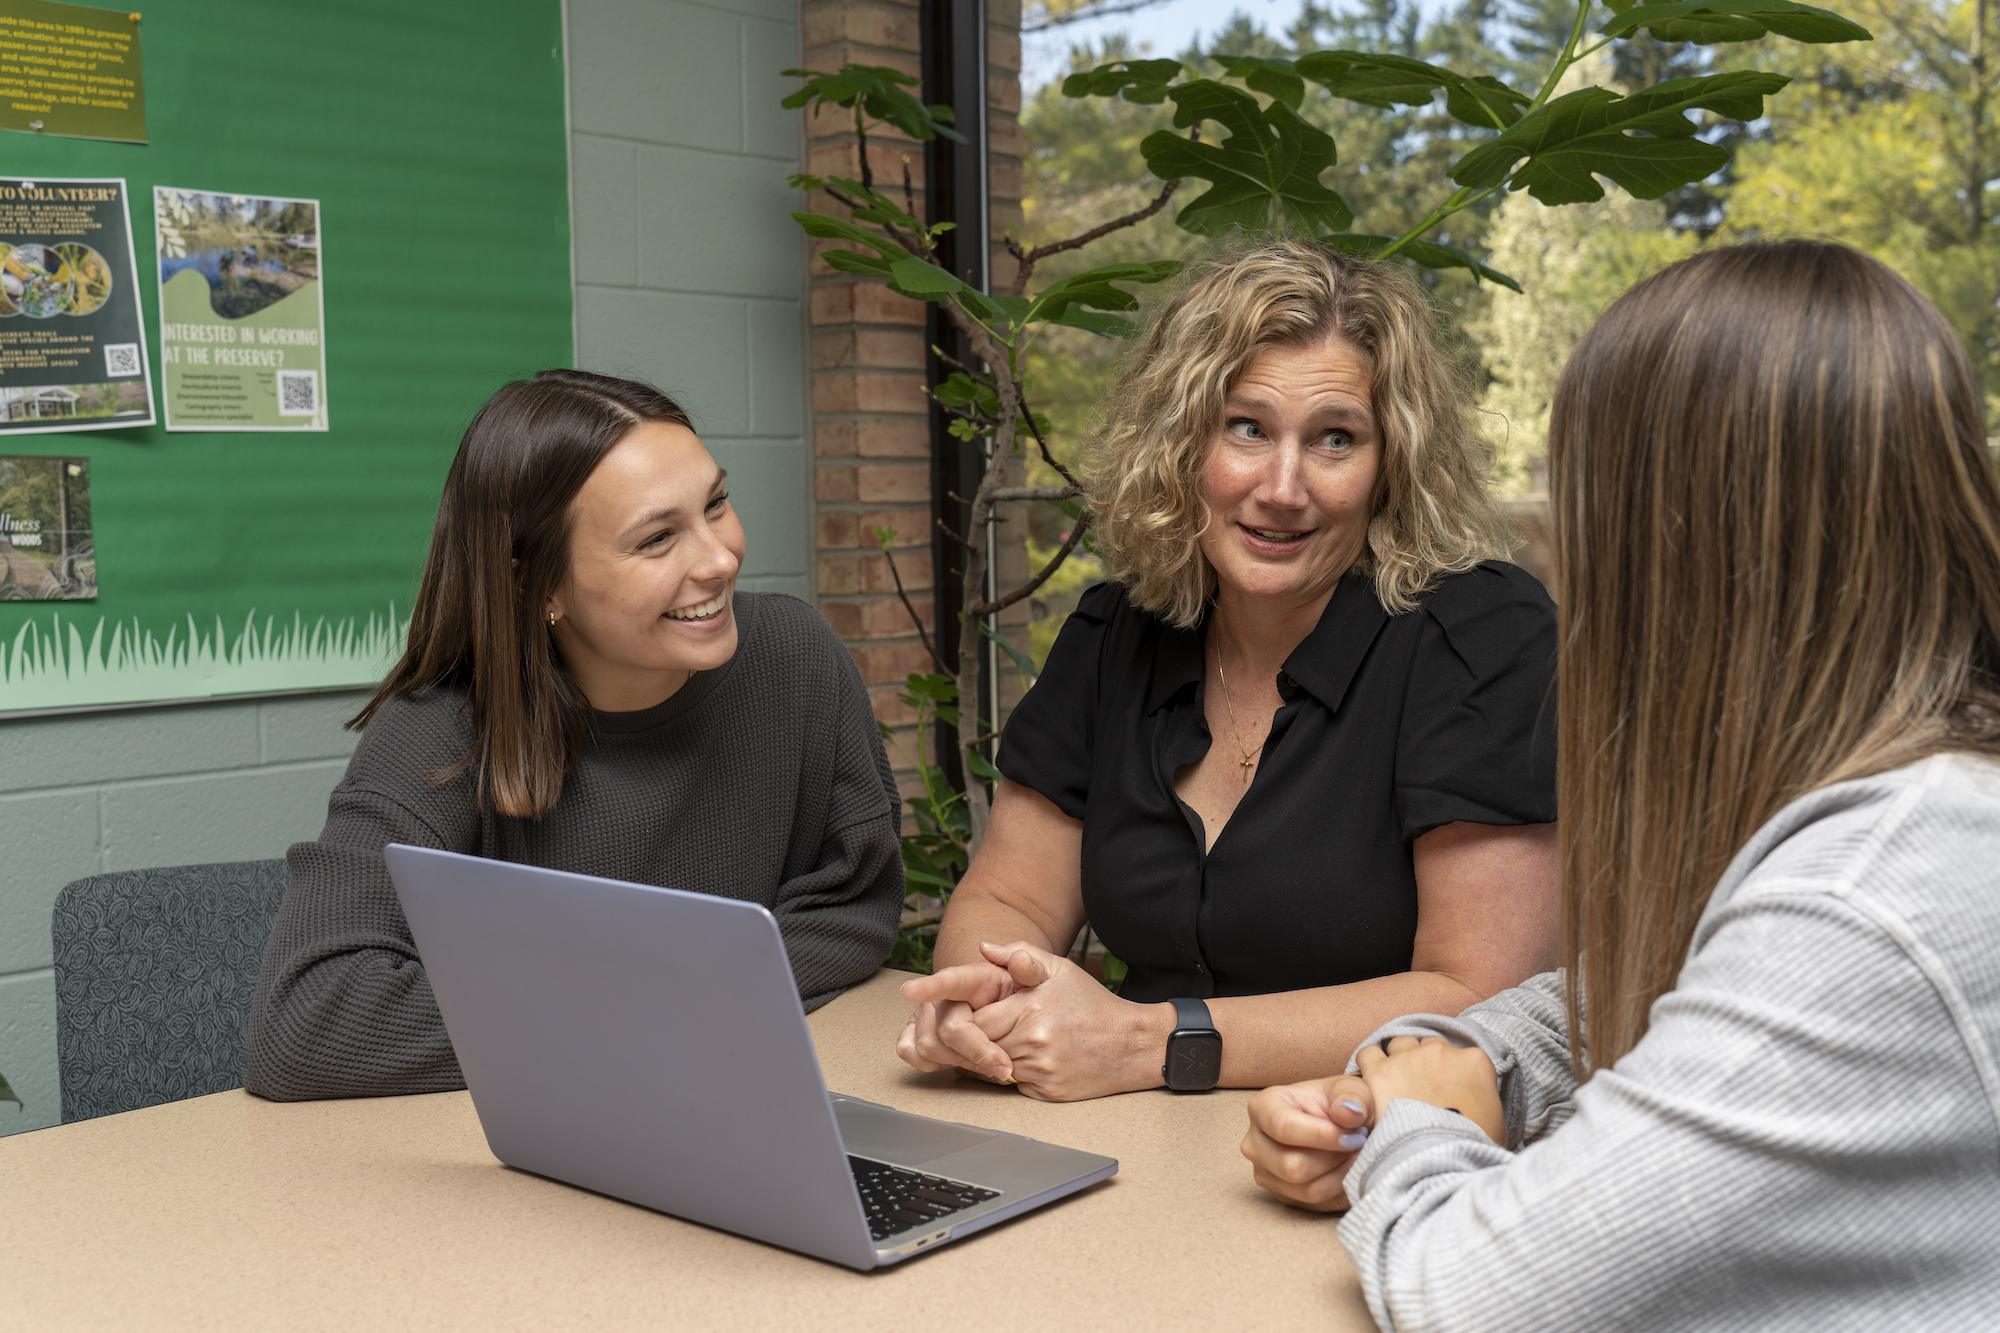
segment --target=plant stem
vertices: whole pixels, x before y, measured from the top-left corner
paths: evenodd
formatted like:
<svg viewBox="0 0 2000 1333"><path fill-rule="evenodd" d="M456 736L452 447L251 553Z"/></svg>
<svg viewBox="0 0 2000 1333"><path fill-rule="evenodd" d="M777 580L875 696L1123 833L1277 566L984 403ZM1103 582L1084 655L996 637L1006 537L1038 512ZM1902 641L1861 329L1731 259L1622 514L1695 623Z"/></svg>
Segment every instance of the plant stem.
<svg viewBox="0 0 2000 1333"><path fill-rule="evenodd" d="M883 542L882 552L892 575L898 595L916 629L921 642L927 653L942 674L951 677L953 673L938 653L916 609L910 600L904 586L893 554L888 543Z"/></svg>
<svg viewBox="0 0 2000 1333"><path fill-rule="evenodd" d="M1462 185L1429 216L1376 253L1373 258L1379 261L1391 257L1410 242L1416 240L1446 218L1487 197L1504 187L1503 183L1477 191ZM1578 52L1578 45L1584 36L1591 0L1581 0L1569 36L1534 100L1523 112L1523 117L1532 114L1546 104L1568 69L1589 52ZM1609 38L1588 49L1594 52L1608 42Z"/></svg>
<svg viewBox="0 0 2000 1333"><path fill-rule="evenodd" d="M869 162L862 103L861 99L857 97L855 103L855 124L856 128L860 181L865 189L872 190L872 170Z"/></svg>
<svg viewBox="0 0 2000 1333"><path fill-rule="evenodd" d="M985 536L997 493L1004 488L1008 464L1014 453L1022 409L1013 342L1000 338L956 301L945 307L970 342L972 352L990 368L998 400L998 412L986 465L970 505L961 598L966 622L975 618L975 609L986 603L985 588L988 560ZM961 623L958 639L960 711L961 721L978 718L983 640L970 623ZM968 776L965 794L969 828L968 850L975 854L983 838L990 806L985 784Z"/></svg>
<svg viewBox="0 0 2000 1333"><path fill-rule="evenodd" d="M1576 50L1583 37L1592 0L1581 0L1569 37L1537 96L1523 114L1528 115L1541 108L1552 96L1562 77L1580 57Z"/></svg>
<svg viewBox="0 0 2000 1333"><path fill-rule="evenodd" d="M1027 582L994 600L969 609L967 614L994 614L1032 595L1059 569L1080 542L1090 521L1090 514L1086 511L1076 522L1058 549L1042 569Z"/></svg>
<svg viewBox="0 0 2000 1333"><path fill-rule="evenodd" d="M1616 39L1611 37L1605 37L1595 43L1577 52L1575 56L1575 61L1580 61L1610 45ZM1657 82L1657 75L1649 82Z"/></svg>
<svg viewBox="0 0 2000 1333"><path fill-rule="evenodd" d="M1073 487L1080 493L1082 489L1081 485L1070 471L1055 458L1039 426L1034 419L1033 411L1024 402L1024 419L1037 444L1040 453L1044 462L1060 475L1069 486Z"/></svg>
<svg viewBox="0 0 2000 1333"><path fill-rule="evenodd" d="M1423 234L1443 220L1489 196L1501 187L1494 186L1481 190L1474 190L1469 187L1462 187L1428 217L1384 247L1372 257L1378 261L1390 257L1409 243L1421 238Z"/></svg>
<svg viewBox="0 0 2000 1333"><path fill-rule="evenodd" d="M1160 193L1145 207L1067 240L1025 249L1010 235L1004 243L1018 261L1017 273L1011 288L1011 295L1022 295L1036 264L1051 255L1076 249L1113 232L1136 225L1157 213L1165 206L1182 182L1179 177L1164 182Z"/></svg>

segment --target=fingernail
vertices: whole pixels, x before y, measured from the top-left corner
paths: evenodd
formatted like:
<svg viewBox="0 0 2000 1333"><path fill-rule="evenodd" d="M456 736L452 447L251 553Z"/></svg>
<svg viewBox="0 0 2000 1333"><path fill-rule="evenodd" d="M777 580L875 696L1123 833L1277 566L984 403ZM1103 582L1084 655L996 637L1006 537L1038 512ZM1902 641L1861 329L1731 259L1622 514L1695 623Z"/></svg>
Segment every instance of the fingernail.
<svg viewBox="0 0 2000 1333"><path fill-rule="evenodd" d="M1341 1107L1348 1110L1356 1115L1366 1116L1365 1109L1356 1101L1344 1099L1336 1103Z"/></svg>
<svg viewBox="0 0 2000 1333"><path fill-rule="evenodd" d="M1347 1151L1358 1151L1366 1144L1368 1137L1368 1131L1365 1127L1343 1134L1338 1141L1341 1148Z"/></svg>

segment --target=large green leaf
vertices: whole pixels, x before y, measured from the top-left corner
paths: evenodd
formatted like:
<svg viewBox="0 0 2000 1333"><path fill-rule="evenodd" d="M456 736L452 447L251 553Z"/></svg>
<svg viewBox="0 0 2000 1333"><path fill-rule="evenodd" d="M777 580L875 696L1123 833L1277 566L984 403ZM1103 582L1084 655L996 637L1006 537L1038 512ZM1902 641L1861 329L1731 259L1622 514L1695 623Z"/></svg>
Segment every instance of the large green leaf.
<svg viewBox="0 0 2000 1333"><path fill-rule="evenodd" d="M1489 76L1468 76L1416 59L1392 55L1338 50L1314 52L1299 59L1294 66L1298 74L1319 84L1340 98L1382 108L1422 105L1431 101L1438 90L1445 90L1447 113L1460 121L1483 128L1504 129L1518 121L1533 98Z"/></svg>
<svg viewBox="0 0 2000 1333"><path fill-rule="evenodd" d="M1240 79L1253 89L1285 102L1296 110L1301 107L1304 94L1304 81L1290 60L1217 54L1211 58L1224 65L1224 77Z"/></svg>
<svg viewBox="0 0 2000 1333"><path fill-rule="evenodd" d="M994 302L981 290L955 274L907 252L903 253L888 264L888 289L900 296L944 304L953 300L980 318L993 318ZM856 262L847 272L873 272L870 268ZM831 265L839 249L819 256Z"/></svg>
<svg viewBox="0 0 2000 1333"><path fill-rule="evenodd" d="M890 270L891 287L903 294L924 299L933 299L956 294L976 292L974 288L945 269L914 256L895 260Z"/></svg>
<svg viewBox="0 0 2000 1333"><path fill-rule="evenodd" d="M999 408L998 393L988 384L974 378L962 371L955 371L942 382L931 389L931 396L940 404L949 407L972 408L988 416L997 415Z"/></svg>
<svg viewBox="0 0 2000 1333"><path fill-rule="evenodd" d="M1436 241L1415 240L1404 242L1396 251L1397 256L1405 257L1427 268L1438 270L1454 268L1468 269L1477 279L1489 280L1519 292L1523 291L1516 280L1482 263L1459 247ZM1394 241L1392 237L1352 233L1341 233L1319 237L1322 243L1350 254L1366 258L1372 257Z"/></svg>
<svg viewBox="0 0 2000 1333"><path fill-rule="evenodd" d="M869 277L883 278L891 275L894 261L883 257L866 255L850 250L834 250L826 252L820 256L828 265L838 271Z"/></svg>
<svg viewBox="0 0 2000 1333"><path fill-rule="evenodd" d="M800 68L782 71L785 76L802 78L808 81L780 103L785 109L795 109L815 102L815 110L829 103L853 110L858 102L863 114L897 126L912 138L926 141L941 136L963 144L968 140L948 125L955 119L950 106L925 104L902 88L919 85L920 79L893 68L849 64L833 75Z"/></svg>
<svg viewBox="0 0 2000 1333"><path fill-rule="evenodd" d="M1623 11L1602 27L1605 36L1622 37L1647 28L1661 41L1706 44L1756 40L1771 33L1814 45L1873 39L1871 33L1862 26L1828 10L1786 0L1693 0L1689 2L1612 5Z"/></svg>
<svg viewBox="0 0 2000 1333"><path fill-rule="evenodd" d="M1594 201L1604 196L1595 175L1608 176L1637 198L1652 199L1719 170L1729 160L1725 149L1697 139L1687 111L1703 109L1746 122L1763 116L1763 99L1791 82L1786 76L1756 72L1734 72L1666 82L1626 98L1596 87L1559 97L1521 120L1505 133L1468 153L1449 172L1454 181L1473 188L1489 188L1505 182L1549 205Z"/></svg>
<svg viewBox="0 0 2000 1333"><path fill-rule="evenodd" d="M956 702L957 696L956 684L951 678L941 674L911 673L907 679L907 688L910 694L937 702L949 703Z"/></svg>
<svg viewBox="0 0 2000 1333"><path fill-rule="evenodd" d="M1049 317L1048 323L1080 329L1104 336L1129 339L1137 335L1139 328L1135 322L1119 314L1092 310L1079 306L1070 306L1059 315Z"/></svg>
<svg viewBox="0 0 2000 1333"><path fill-rule="evenodd" d="M1157 104L1166 98L1169 83L1184 70L1183 62L1167 59L1150 60L1120 60L1068 76L1062 86L1063 95L1073 98L1092 96L1115 97L1122 93L1126 101L1141 104Z"/></svg>
<svg viewBox="0 0 2000 1333"><path fill-rule="evenodd" d="M1481 75L1458 78L1446 87L1447 113L1463 123L1484 128L1505 129L1518 121L1532 102L1532 97L1490 76Z"/></svg>
<svg viewBox="0 0 2000 1333"><path fill-rule="evenodd" d="M1176 106L1174 125L1185 128L1212 121L1224 126L1229 136L1220 143L1191 141L1165 129L1148 136L1139 146L1150 170L1161 179L1199 178L1213 182L1212 187L1181 210L1176 220L1183 229L1202 235L1222 235L1237 227L1260 232L1280 222L1302 231L1341 230L1351 222L1353 213L1342 196L1320 184L1319 176L1338 161L1333 138L1304 121L1286 102L1275 100L1263 107L1252 93L1205 79L1173 87L1168 94Z"/></svg>
<svg viewBox="0 0 2000 1333"><path fill-rule="evenodd" d="M923 226L918 220L885 194L850 178L835 176L822 183L831 185L862 205L852 209L850 216L854 219L879 225L897 227L913 233L923 231Z"/></svg>
<svg viewBox="0 0 2000 1333"><path fill-rule="evenodd" d="M809 212L793 212L791 216L809 236L821 239L837 239L868 246L891 261L910 256L907 251L880 235L845 219Z"/></svg>
<svg viewBox="0 0 2000 1333"><path fill-rule="evenodd" d="M1035 295L1029 317L1058 320L1073 306L1086 306L1101 310L1130 310L1138 308L1138 297L1115 284L1121 282L1154 284L1173 276L1182 266L1178 260L1165 260L1146 263L1133 262L1102 266L1062 279Z"/></svg>

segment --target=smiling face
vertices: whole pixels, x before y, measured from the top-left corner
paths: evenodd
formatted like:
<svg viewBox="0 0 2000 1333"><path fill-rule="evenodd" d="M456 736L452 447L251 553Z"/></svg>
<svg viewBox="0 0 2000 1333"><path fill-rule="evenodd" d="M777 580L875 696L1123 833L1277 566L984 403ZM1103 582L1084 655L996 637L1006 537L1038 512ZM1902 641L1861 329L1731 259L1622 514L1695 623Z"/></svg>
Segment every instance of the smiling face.
<svg viewBox="0 0 2000 1333"><path fill-rule="evenodd" d="M1309 346L1276 346L1260 351L1230 387L1197 483L1210 520L1200 544L1219 581L1218 597L1226 606L1241 600L1291 611L1323 604L1364 547L1382 456L1382 445L1372 406L1373 367L1368 357L1349 342L1336 338Z"/></svg>
<svg viewBox="0 0 2000 1333"><path fill-rule="evenodd" d="M690 429L670 422L646 422L632 428L602 459L572 501L571 570L545 609L557 617L553 632L562 661L594 708L604 711L636 711L661 703L697 671L720 667L734 655L738 634L729 600L745 553L745 535L724 490L724 473Z"/></svg>

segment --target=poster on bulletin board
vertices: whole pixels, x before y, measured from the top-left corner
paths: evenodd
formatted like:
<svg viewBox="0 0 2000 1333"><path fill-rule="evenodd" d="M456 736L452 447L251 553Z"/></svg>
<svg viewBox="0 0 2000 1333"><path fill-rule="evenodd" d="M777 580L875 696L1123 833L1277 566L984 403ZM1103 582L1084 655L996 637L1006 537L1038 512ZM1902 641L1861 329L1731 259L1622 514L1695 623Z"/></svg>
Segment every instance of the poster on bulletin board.
<svg viewBox="0 0 2000 1333"><path fill-rule="evenodd" d="M0 129L145 144L147 139L140 31L141 13L45 0L0 0Z"/></svg>
<svg viewBox="0 0 2000 1333"><path fill-rule="evenodd" d="M167 430L327 430L322 344L323 316L318 201L208 192L156 186L154 195L160 293L162 385Z"/></svg>
<svg viewBox="0 0 2000 1333"><path fill-rule="evenodd" d="M132 241L145 262L131 282L109 249L116 296L136 287L136 345L161 418L98 419L69 434L0 433L0 458L19 460L0 506L21 523L12 593L0 583L0 715L375 684L401 650L445 475L471 415L503 384L574 359L561 0L484 0L475 8L378 0L275 7L267 0L150 0L132 31L144 29L144 144L62 136L52 120L39 131L0 123L0 179L125 181ZM74 328L90 315L0 318L0 327ZM323 244L335 245L333 282L323 283Z"/></svg>
<svg viewBox="0 0 2000 1333"><path fill-rule="evenodd" d="M140 295L124 180L0 177L0 437L151 424L154 415Z"/></svg>
<svg viewBox="0 0 2000 1333"><path fill-rule="evenodd" d="M97 596L90 513L88 459L81 458L0 455L0 600L90 600Z"/></svg>

